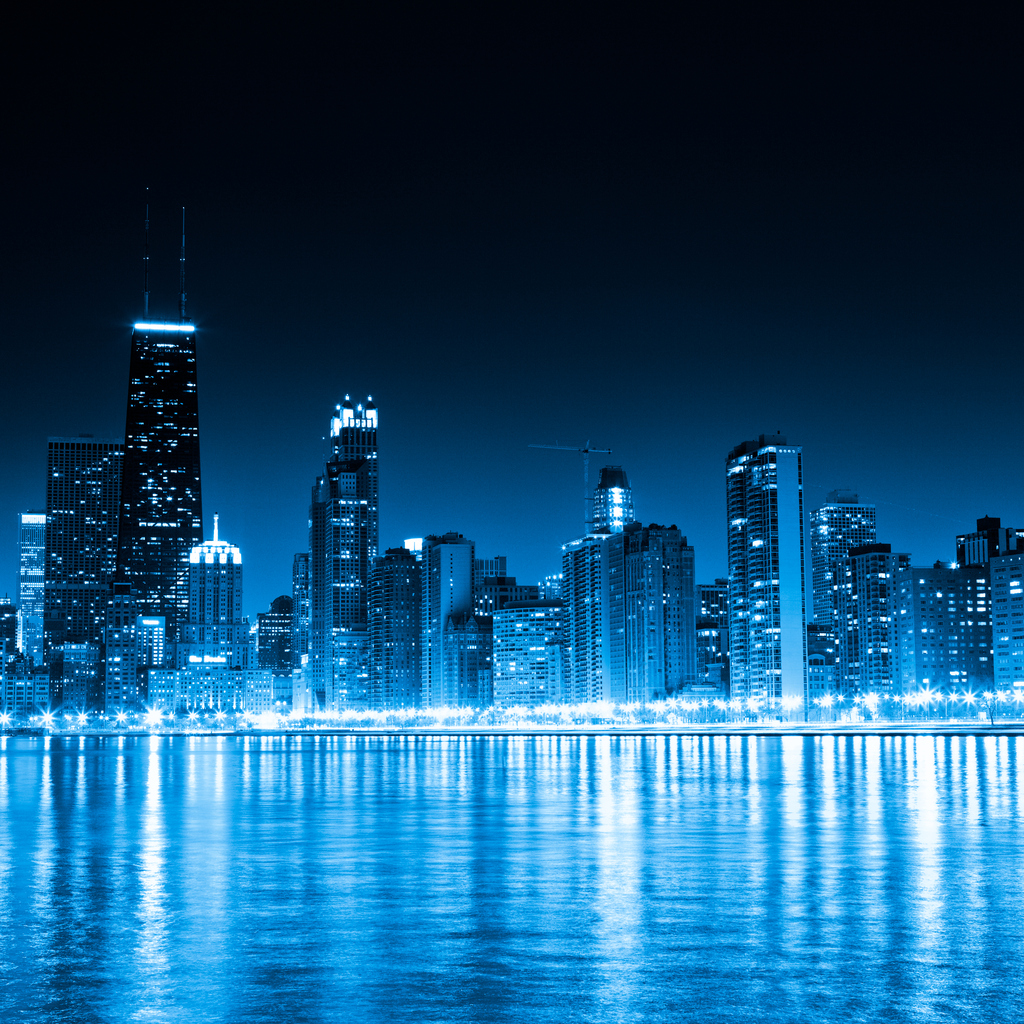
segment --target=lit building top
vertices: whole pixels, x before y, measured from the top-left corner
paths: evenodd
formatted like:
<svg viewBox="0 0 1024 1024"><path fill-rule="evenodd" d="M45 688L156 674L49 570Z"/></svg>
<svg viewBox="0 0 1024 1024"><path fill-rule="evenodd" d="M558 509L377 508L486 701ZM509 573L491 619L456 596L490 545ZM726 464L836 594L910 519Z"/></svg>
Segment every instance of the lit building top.
<svg viewBox="0 0 1024 1024"><path fill-rule="evenodd" d="M331 422L331 431L332 437L339 437L343 428L358 427L366 429L375 429L378 425L378 412L372 397L368 396L365 407L361 404L354 406L348 394L343 402L337 405L336 410Z"/></svg>
<svg viewBox="0 0 1024 1024"><path fill-rule="evenodd" d="M193 323L149 321L143 321L137 322L133 325L135 331L142 333L157 332L192 333L196 330Z"/></svg>
<svg viewBox="0 0 1024 1024"><path fill-rule="evenodd" d="M604 466L601 471L600 480L594 493L593 506L593 531L607 530L614 533L622 532L624 526L635 519L632 496L627 476L621 466Z"/></svg>
<svg viewBox="0 0 1024 1024"><path fill-rule="evenodd" d="M238 547L220 540L218 534L218 524L219 516L214 515L214 535L213 539L194 546L191 551L189 560L191 564L228 564L241 565L242 563L240 551Z"/></svg>

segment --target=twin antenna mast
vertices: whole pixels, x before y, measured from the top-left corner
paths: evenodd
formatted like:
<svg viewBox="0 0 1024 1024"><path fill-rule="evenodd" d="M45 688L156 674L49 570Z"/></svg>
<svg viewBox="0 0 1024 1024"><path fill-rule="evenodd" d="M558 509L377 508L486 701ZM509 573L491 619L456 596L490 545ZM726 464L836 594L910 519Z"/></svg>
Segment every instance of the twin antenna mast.
<svg viewBox="0 0 1024 1024"><path fill-rule="evenodd" d="M148 318L149 312L149 299L150 295L149 282L149 202L146 203L145 227L144 270L144 317ZM146 190L148 198L148 186Z"/></svg>
<svg viewBox="0 0 1024 1024"><path fill-rule="evenodd" d="M182 323L186 322L186 303L187 297L185 289L185 210L182 206L182 234L179 267L179 318ZM148 318L150 293L149 280L150 261L149 246L149 230L150 226L149 205L147 201L145 214L144 255L144 316ZM148 186L146 190L148 198Z"/></svg>

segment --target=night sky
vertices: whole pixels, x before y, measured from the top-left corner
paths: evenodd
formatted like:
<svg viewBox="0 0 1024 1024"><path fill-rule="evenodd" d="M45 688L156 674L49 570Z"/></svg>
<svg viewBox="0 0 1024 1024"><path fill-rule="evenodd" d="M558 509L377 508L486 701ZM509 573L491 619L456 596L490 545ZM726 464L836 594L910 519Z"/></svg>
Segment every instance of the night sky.
<svg viewBox="0 0 1024 1024"><path fill-rule="evenodd" d="M805 508L818 507L828 490L848 486L878 505L879 538L923 564L955 557L954 536L988 513L1022 528L1022 243L1020 23L958 11L901 17L851 7L846 17L721 5L715 21L689 21L628 5L566 8L557 15L483 5L408 13L396 8L342 18L240 8L222 21L166 7L151 24L89 20L62 26L23 23L10 33L5 86L0 590L16 588L16 512L44 505L47 435L123 435L131 323L141 315L144 188L151 198L152 313L175 317L180 206L187 207L187 305L197 327L205 529L219 512L222 537L242 547L248 615L289 591L292 553L305 549L307 508L334 403L372 394L380 409L381 549L413 536L457 530L476 540L478 556L509 555L509 572L530 583L560 567L560 546L582 530L582 465L578 455L527 449L530 442L595 443L627 470L642 521L678 524L695 546L700 579L725 574L724 456L737 442L778 429L804 448Z"/></svg>

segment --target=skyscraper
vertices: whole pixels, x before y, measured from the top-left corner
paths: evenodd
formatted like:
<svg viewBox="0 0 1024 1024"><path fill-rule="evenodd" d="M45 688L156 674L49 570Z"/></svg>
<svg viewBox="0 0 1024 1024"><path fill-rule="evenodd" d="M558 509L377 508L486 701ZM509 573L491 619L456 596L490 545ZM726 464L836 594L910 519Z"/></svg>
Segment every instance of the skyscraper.
<svg viewBox="0 0 1024 1024"><path fill-rule="evenodd" d="M119 440L85 437L48 439L44 573L44 608L45 656L49 663L62 643L100 643L105 624L107 598L116 567L118 518L124 448Z"/></svg>
<svg viewBox="0 0 1024 1024"><path fill-rule="evenodd" d="M599 482L594 492L593 501L593 524L590 532L621 532L624 526L635 520L632 493L626 474L621 466L606 466L601 469Z"/></svg>
<svg viewBox="0 0 1024 1024"><path fill-rule="evenodd" d="M46 511L30 511L18 515L19 546L18 639L18 649L37 666L43 664L45 591L45 537Z"/></svg>
<svg viewBox="0 0 1024 1024"><path fill-rule="evenodd" d="M798 701L798 707L806 709L806 651L802 471L802 448L788 444L784 436L762 436L732 448L727 457L726 485L730 631L730 690L733 696L758 699L772 703L785 699Z"/></svg>
<svg viewBox="0 0 1024 1024"><path fill-rule="evenodd" d="M214 533L212 539L195 546L189 554L188 571L189 609L186 621L181 623L178 650L178 665L184 668L191 664L217 664L234 669L249 668L255 659L249 640L249 625L242 615L242 560L239 548L219 539L218 517L214 515Z"/></svg>
<svg viewBox="0 0 1024 1024"><path fill-rule="evenodd" d="M567 703L584 703L612 700L612 665L608 592L608 556L605 550L611 534L587 534L563 545L562 576L563 675L562 680L562 698Z"/></svg>
<svg viewBox="0 0 1024 1024"><path fill-rule="evenodd" d="M500 707L533 706L561 701L562 653L562 606L560 600L532 600L523 602L511 602L495 613L493 627L493 703Z"/></svg>
<svg viewBox="0 0 1024 1024"><path fill-rule="evenodd" d="M272 601L268 612L258 614L258 657L259 667L271 669L275 675L290 675L293 664L292 641L293 629L293 598L287 595L281 595Z"/></svg>
<svg viewBox="0 0 1024 1024"><path fill-rule="evenodd" d="M676 527L648 526L633 523L626 526L623 535L624 542L625 698L626 702L646 704L696 684L696 654L694 550Z"/></svg>
<svg viewBox="0 0 1024 1024"><path fill-rule="evenodd" d="M488 707L493 701L493 622L492 617L465 613L448 615L442 635L442 684L441 707Z"/></svg>
<svg viewBox="0 0 1024 1024"><path fill-rule="evenodd" d="M249 623L242 613L243 565L239 548L220 539L217 519L215 515L213 539L194 546L189 555L188 570L189 612L179 628L181 639L177 646L178 669L172 670L151 669L148 673L149 703L164 710L190 711L211 710L266 712L272 708L273 676L270 668L257 668L255 647L251 640ZM138 620L141 629L147 620L141 615Z"/></svg>
<svg viewBox="0 0 1024 1024"><path fill-rule="evenodd" d="M300 668L308 654L310 613L309 608L310 592L309 569L309 551L294 554L292 572L293 630L292 645L293 667Z"/></svg>
<svg viewBox="0 0 1024 1024"><path fill-rule="evenodd" d="M697 646L697 686L713 688L716 692L724 693L728 688L729 616L728 607L729 582L727 578L718 578L711 584L697 585L695 603Z"/></svg>
<svg viewBox="0 0 1024 1024"><path fill-rule="evenodd" d="M188 580L189 552L202 541L202 512L195 326L184 317L184 297L182 293L180 322L144 320L133 325L117 552L117 579L129 584L141 615L165 617L168 640L174 640L178 625L188 617Z"/></svg>
<svg viewBox="0 0 1024 1024"><path fill-rule="evenodd" d="M876 540L876 506L860 503L857 493L843 490L834 490L828 494L824 505L810 513L810 535L812 570L814 622L821 627L834 628L837 603L837 587L841 581L838 574L841 563L851 548L874 544Z"/></svg>
<svg viewBox="0 0 1024 1024"><path fill-rule="evenodd" d="M445 682L444 633L451 617L469 616L473 610L475 544L459 533L450 532L440 536L433 535L423 538L421 544L422 584L421 705L428 707L444 707L446 692L455 693L456 681Z"/></svg>
<svg viewBox="0 0 1024 1024"><path fill-rule="evenodd" d="M902 687L899 648L899 583L901 571L910 568L910 554L893 553L889 544L875 543L852 548L841 561L836 575L837 589L836 637L839 659L838 686L840 693L850 700L871 693L882 695L900 691Z"/></svg>
<svg viewBox="0 0 1024 1024"><path fill-rule="evenodd" d="M370 567L378 552L378 510L377 409L369 399L366 407L353 408L348 395L331 420L332 453L313 487L309 515L309 646L306 678L319 707L332 710L366 701L369 673L368 592Z"/></svg>
<svg viewBox="0 0 1024 1024"><path fill-rule="evenodd" d="M929 568L913 567L897 574L899 651L903 693L912 693L919 688L951 693L962 688L980 690L991 687L993 680L993 632L999 633L998 620L1006 605L995 605L996 595L987 568L938 562Z"/></svg>
<svg viewBox="0 0 1024 1024"><path fill-rule="evenodd" d="M1024 694L1024 550L994 557L990 563L992 600L996 609L992 621L994 649L994 682L999 689L1008 689L1016 695Z"/></svg>
<svg viewBox="0 0 1024 1024"><path fill-rule="evenodd" d="M383 556L375 560L371 571L369 596L370 674L369 705L375 709L412 708L419 705L421 666L420 660L422 600L422 568L415 555L404 547L388 549Z"/></svg>
<svg viewBox="0 0 1024 1024"><path fill-rule="evenodd" d="M377 431L378 427L378 411L371 397L367 398L366 406L359 404L354 407L347 394L344 401L338 406L331 427L333 455L340 461L361 460L365 462L365 475L360 480L358 497L366 501L367 513L367 576L369 564L378 556L379 533L379 483Z"/></svg>

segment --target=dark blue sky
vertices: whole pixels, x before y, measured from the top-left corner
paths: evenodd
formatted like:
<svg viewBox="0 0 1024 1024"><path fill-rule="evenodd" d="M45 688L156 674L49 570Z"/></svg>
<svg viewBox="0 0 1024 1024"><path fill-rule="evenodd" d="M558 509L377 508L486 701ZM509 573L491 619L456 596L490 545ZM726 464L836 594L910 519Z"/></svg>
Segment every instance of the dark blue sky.
<svg viewBox="0 0 1024 1024"><path fill-rule="evenodd" d="M454 528L476 539L480 554L508 553L510 571L529 581L558 568L561 544L579 532L582 465L571 454L529 450L528 443L594 441L628 470L642 520L678 523L695 545L702 579L725 572L724 455L737 441L778 429L804 447L807 508L841 485L879 504L879 536L923 564L954 555L953 536L987 513L1024 527L1021 475L1021 77L1015 50L1020 24L931 13L928 21L862 11L821 21L733 6L704 21L580 7L574 15L387 13L340 20L202 21L26 27L7 87L4 231L0 590L16 582L15 513L43 503L46 436L123 433L130 325L140 312L142 188L151 190L154 313L175 313L178 206L188 207L188 307L198 326L204 510L243 551L250 615L290 588L291 554L305 546L306 509L330 411L346 392L376 398L381 418L381 546Z"/></svg>

